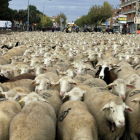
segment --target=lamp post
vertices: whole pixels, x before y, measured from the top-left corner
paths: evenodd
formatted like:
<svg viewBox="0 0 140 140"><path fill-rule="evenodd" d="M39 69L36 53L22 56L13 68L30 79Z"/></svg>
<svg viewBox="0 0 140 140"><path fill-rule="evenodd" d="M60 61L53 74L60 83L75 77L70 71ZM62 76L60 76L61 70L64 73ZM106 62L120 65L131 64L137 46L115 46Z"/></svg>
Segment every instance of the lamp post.
<svg viewBox="0 0 140 140"><path fill-rule="evenodd" d="M29 29L29 0L28 1L28 15L27 19L28 23L27 24L27 32Z"/></svg>
<svg viewBox="0 0 140 140"><path fill-rule="evenodd" d="M136 2L136 6L135 7L136 11L135 18L140 17L137 15L139 14L138 9L139 11L139 4L140 0L137 0ZM137 33L137 23L135 23L136 29L136 35ZM135 19L135 20L136 20L137 19Z"/></svg>
<svg viewBox="0 0 140 140"><path fill-rule="evenodd" d="M44 6L46 2L47 1L51 1L53 0L46 0L43 4L43 18L42 23L42 27L44 27Z"/></svg>

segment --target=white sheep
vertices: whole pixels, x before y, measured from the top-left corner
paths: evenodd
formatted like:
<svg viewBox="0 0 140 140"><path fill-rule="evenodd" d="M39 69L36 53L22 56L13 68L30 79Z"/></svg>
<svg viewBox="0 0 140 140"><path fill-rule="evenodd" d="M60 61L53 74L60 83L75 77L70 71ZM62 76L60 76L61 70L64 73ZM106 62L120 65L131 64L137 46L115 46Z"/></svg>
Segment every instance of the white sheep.
<svg viewBox="0 0 140 140"><path fill-rule="evenodd" d="M122 98L122 100L126 100L125 99L127 95L127 93L129 89L128 88L132 89L135 87L133 85L126 83L128 82L123 79L117 78L119 79L117 79L112 83L106 86L109 88L112 88L111 92L116 95Z"/></svg>
<svg viewBox="0 0 140 140"><path fill-rule="evenodd" d="M60 85L60 90L59 90L60 92L60 96L64 97L62 96L64 96L66 92L70 91L73 87L72 88L73 83L74 85L78 85L78 83L74 80L69 77L70 76L65 76L61 78L60 78L58 82L54 83L54 86L59 85Z"/></svg>
<svg viewBox="0 0 140 140"><path fill-rule="evenodd" d="M65 139L74 140L98 140L98 136L97 131L96 122L93 117L89 112L86 105L83 102L79 101L66 101L61 107L60 112L59 110L58 125L58 130L57 128L58 133L57 138L61 140L67 140Z"/></svg>
<svg viewBox="0 0 140 140"><path fill-rule="evenodd" d="M85 93L84 96L84 101L92 115L94 116L97 123L97 127L99 136L99 138L106 140L115 140L113 139L119 140L120 138L123 134L125 129L124 124L125 126L125 122L124 111L133 112L133 110L124 103L123 102L121 98L113 94L107 90L103 88L96 87L95 89L95 87Z"/></svg>
<svg viewBox="0 0 140 140"><path fill-rule="evenodd" d="M57 118L58 116L58 115L60 108L62 104L62 100L61 100L59 92L56 90L44 90L38 94L40 95L40 96L47 100L50 105L52 105L52 107L54 108Z"/></svg>
<svg viewBox="0 0 140 140"><path fill-rule="evenodd" d="M22 98L20 97L23 97L28 94L30 93L29 89L28 89L25 87L16 87L6 92L3 92L2 88L0 86L0 92L3 96L4 94L6 99L10 99L18 101Z"/></svg>
<svg viewBox="0 0 140 140"><path fill-rule="evenodd" d="M19 102L24 102L25 104L25 105L22 110L12 121L10 127L10 140L32 140L55 140L56 126L56 117L55 112L53 108L50 104L46 103L46 100L41 97L37 94L33 92L34 93L31 93L25 97Z"/></svg>
<svg viewBox="0 0 140 140"><path fill-rule="evenodd" d="M9 140L9 131L11 120L21 111L21 107L18 102L11 100L2 101L1 99L0 104L0 125L1 123L0 128L0 139L3 140Z"/></svg>
<svg viewBox="0 0 140 140"><path fill-rule="evenodd" d="M1 84L0 85L0 86L4 92L6 91L10 91L8 90L12 89L16 87L20 87L18 86L23 87L24 87L28 89L30 90L28 91L32 91L30 92L35 91L35 87L33 84L32 86L33 80L27 79L20 79L22 80L18 80L13 82L8 82Z"/></svg>
<svg viewBox="0 0 140 140"><path fill-rule="evenodd" d="M69 98L69 100L77 100L81 101L83 97L84 93L86 93L86 90L82 90L82 89L78 87L74 87L72 90L66 93L65 94L63 98L63 99L68 96Z"/></svg>
<svg viewBox="0 0 140 140"><path fill-rule="evenodd" d="M128 112L127 116L128 118L127 122L127 126L126 127L128 128L128 132L130 135L131 139L136 140L138 140L138 136L140 133L140 125L139 118L139 114L140 104L139 106L140 102L140 88L135 88L134 90L130 91L128 95L127 96L126 101L125 99L125 104L131 107L132 109L133 107L134 113L130 114Z"/></svg>

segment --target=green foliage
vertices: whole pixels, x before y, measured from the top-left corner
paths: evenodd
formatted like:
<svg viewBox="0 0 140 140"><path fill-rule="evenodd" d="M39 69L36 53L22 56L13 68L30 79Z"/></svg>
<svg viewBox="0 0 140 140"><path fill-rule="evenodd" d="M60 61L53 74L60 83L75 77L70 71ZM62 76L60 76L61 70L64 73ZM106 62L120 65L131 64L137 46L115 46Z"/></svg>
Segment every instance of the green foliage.
<svg viewBox="0 0 140 140"><path fill-rule="evenodd" d="M38 23L42 20L41 19L39 16L38 12L39 12L35 6L31 5L29 5L29 22L32 26L33 23Z"/></svg>
<svg viewBox="0 0 140 140"><path fill-rule="evenodd" d="M75 24L81 27L85 25L85 24L89 24L90 20L89 22L89 18L88 15L83 15L81 18L75 21Z"/></svg>
<svg viewBox="0 0 140 140"><path fill-rule="evenodd" d="M103 12L101 12L102 14L102 21L104 22L109 18L112 16L113 12L112 13L113 7L106 1L104 1L101 11Z"/></svg>
<svg viewBox="0 0 140 140"><path fill-rule="evenodd" d="M49 16L44 15L44 27L49 27L47 26L51 27L53 24L52 20L48 17ZM39 14L39 16L41 20L38 24L37 27L42 27L43 23L43 15L41 14Z"/></svg>
<svg viewBox="0 0 140 140"><path fill-rule="evenodd" d="M0 10L0 19L3 20L12 20L13 14L14 11L12 9L8 8L9 4L8 2L11 0L0 0L0 7L1 5Z"/></svg>
<svg viewBox="0 0 140 140"><path fill-rule="evenodd" d="M24 23L27 21L27 10L18 10L20 11L16 11L14 15L14 19L18 21L20 24L21 20L23 24Z"/></svg>
<svg viewBox="0 0 140 140"><path fill-rule="evenodd" d="M112 6L106 1L105 0L102 6L98 5L95 5L91 7L88 14L91 22L92 23L97 25L99 22L104 22L109 18L111 17L113 13L112 12Z"/></svg>
<svg viewBox="0 0 140 140"><path fill-rule="evenodd" d="M104 1L103 5L93 5L89 10L88 15L85 15L81 17L82 18L76 20L75 23L76 24L81 27L85 25L83 24L87 24L89 25L94 24L96 25L102 23L100 22L105 22L107 19L111 17L113 13L112 11L113 7L106 1Z"/></svg>
<svg viewBox="0 0 140 140"><path fill-rule="evenodd" d="M64 20L64 22L62 22L65 27L67 18L65 14L63 13L61 13L57 15L56 20L57 23L60 24L60 18L63 18Z"/></svg>

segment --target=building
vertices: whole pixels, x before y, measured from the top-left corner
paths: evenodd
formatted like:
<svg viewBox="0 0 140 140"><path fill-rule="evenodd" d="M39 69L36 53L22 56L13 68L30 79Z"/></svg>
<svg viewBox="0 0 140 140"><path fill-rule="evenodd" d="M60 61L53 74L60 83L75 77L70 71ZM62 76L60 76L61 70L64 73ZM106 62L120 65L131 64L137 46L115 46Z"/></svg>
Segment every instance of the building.
<svg viewBox="0 0 140 140"><path fill-rule="evenodd" d="M105 21L107 22L102 23L101 26L105 27L105 25L107 29L107 26L110 26L111 28L115 26L116 28L116 25L118 29L120 25L119 26L117 19L119 14L120 16L121 12L121 9L113 9L112 12L113 12L112 17L109 18ZM106 26L106 24L107 24L107 25Z"/></svg>
<svg viewBox="0 0 140 140"><path fill-rule="evenodd" d="M121 13L121 9L114 9L112 10L113 14L110 20L110 27L118 27L119 25L117 18L118 18L118 17Z"/></svg>
<svg viewBox="0 0 140 140"><path fill-rule="evenodd" d="M53 16L49 18L51 19L54 24L56 17L57 16Z"/></svg>
<svg viewBox="0 0 140 140"><path fill-rule="evenodd" d="M121 0L121 5L120 6L121 10L121 14L123 15L127 15L127 24L129 25L130 31L131 33L135 32L136 28L134 27L136 27L134 23L134 17L138 17L139 15L138 14L138 10L140 6L139 7L138 1L140 0ZM138 27L139 29L139 24Z"/></svg>
<svg viewBox="0 0 140 140"><path fill-rule="evenodd" d="M57 17L55 16L50 17L51 21L52 19L53 25L54 27L58 27L60 25L58 24L57 24L55 20L56 20Z"/></svg>

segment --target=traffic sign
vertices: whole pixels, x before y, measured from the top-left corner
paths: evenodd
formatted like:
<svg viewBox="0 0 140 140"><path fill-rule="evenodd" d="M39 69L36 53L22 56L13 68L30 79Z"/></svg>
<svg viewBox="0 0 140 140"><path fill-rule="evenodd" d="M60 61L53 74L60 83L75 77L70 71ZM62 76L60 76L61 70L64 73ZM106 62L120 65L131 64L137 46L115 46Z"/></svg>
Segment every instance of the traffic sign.
<svg viewBox="0 0 140 140"><path fill-rule="evenodd" d="M28 21L26 21L26 24L28 24Z"/></svg>
<svg viewBox="0 0 140 140"><path fill-rule="evenodd" d="M60 18L60 22L63 22L65 20L62 18Z"/></svg>
<svg viewBox="0 0 140 140"><path fill-rule="evenodd" d="M106 23L107 27L109 24L107 21Z"/></svg>
<svg viewBox="0 0 140 140"><path fill-rule="evenodd" d="M136 24L140 24L140 17L134 17L134 23Z"/></svg>

